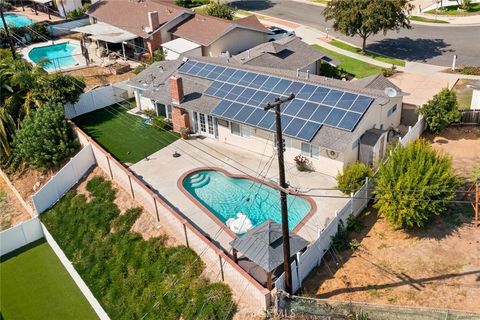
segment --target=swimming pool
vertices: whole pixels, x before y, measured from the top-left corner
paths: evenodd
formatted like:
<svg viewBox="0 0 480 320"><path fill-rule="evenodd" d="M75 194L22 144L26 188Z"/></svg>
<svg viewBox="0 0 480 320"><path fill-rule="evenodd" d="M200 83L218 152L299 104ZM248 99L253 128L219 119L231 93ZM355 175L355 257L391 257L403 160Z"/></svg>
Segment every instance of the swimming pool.
<svg viewBox="0 0 480 320"><path fill-rule="evenodd" d="M271 219L278 223L281 223L281 212L279 191L265 184L245 178L233 177L216 170L199 170L188 174L183 178L182 183L183 188L202 206L209 211L225 225L229 219L235 219L239 213L245 214L250 220L253 227L257 226L269 219ZM313 210L312 203L303 197L292 195L288 195L287 200L289 224L289 229L292 230Z"/></svg>
<svg viewBox="0 0 480 320"><path fill-rule="evenodd" d="M22 15L14 14L4 14L5 19L8 27L9 26L22 27L28 26L34 23L35 22ZM0 23L0 28L3 29L3 23Z"/></svg>
<svg viewBox="0 0 480 320"><path fill-rule="evenodd" d="M73 56L73 52L79 48L79 46L69 42L57 43L59 44L47 45L43 46L34 48L29 51L28 56L30 60L36 63L46 61L43 67L45 70L66 69L70 68L78 64L76 60Z"/></svg>

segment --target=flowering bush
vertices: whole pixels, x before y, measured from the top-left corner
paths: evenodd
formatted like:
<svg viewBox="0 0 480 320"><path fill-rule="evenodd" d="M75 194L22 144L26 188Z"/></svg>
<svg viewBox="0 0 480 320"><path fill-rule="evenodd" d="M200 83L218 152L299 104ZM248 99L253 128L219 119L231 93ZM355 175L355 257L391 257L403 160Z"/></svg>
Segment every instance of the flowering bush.
<svg viewBox="0 0 480 320"><path fill-rule="evenodd" d="M309 170L310 162L310 161L306 156L299 154L294 159L296 165L298 170L301 171L305 171Z"/></svg>

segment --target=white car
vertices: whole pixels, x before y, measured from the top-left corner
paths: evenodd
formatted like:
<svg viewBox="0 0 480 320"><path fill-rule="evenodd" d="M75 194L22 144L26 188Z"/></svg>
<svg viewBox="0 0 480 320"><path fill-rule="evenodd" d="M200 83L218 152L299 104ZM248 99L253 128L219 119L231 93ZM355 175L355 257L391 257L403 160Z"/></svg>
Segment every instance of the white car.
<svg viewBox="0 0 480 320"><path fill-rule="evenodd" d="M270 32L268 35L268 41L273 41L278 40L285 37L294 36L296 32L287 30L275 26L271 26L267 28L271 31Z"/></svg>

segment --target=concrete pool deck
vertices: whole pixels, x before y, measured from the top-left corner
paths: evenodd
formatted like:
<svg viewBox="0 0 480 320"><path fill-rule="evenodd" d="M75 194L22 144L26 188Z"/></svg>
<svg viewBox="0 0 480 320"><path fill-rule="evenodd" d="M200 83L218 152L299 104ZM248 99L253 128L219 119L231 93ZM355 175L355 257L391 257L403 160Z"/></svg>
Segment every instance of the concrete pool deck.
<svg viewBox="0 0 480 320"><path fill-rule="evenodd" d="M212 218L186 196L177 186L179 180L187 171L203 167L216 167L227 171L232 174L246 175L278 183L278 167L276 158L271 163L271 157L253 152L212 139L198 137L187 140L178 140L148 157L129 167L137 176L148 184L167 200L218 245L231 252L229 242L233 239L232 235L225 231L225 226ZM335 211L343 207L348 200L343 198L330 198L312 197L316 204L317 209L313 214L296 233L311 242L317 239L319 233L335 215ZM294 188L302 190L313 188L334 188L336 184L335 178L318 172L300 172L296 169L294 164L286 163L287 182ZM313 190L305 193L318 195L341 196L341 192L334 190ZM181 156L176 158L172 155L176 150ZM262 172L261 177L256 173Z"/></svg>

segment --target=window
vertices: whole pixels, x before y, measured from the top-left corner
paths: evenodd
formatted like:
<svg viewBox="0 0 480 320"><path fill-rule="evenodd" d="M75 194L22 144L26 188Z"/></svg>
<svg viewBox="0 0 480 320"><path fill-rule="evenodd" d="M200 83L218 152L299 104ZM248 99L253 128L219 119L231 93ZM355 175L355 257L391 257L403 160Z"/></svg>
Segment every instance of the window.
<svg viewBox="0 0 480 320"><path fill-rule="evenodd" d="M231 122L231 133L239 136L246 137L250 137L250 128L246 126L233 122Z"/></svg>
<svg viewBox="0 0 480 320"><path fill-rule="evenodd" d="M356 147L357 149L357 147L359 143L359 139L356 139L352 144L352 149L353 151Z"/></svg>
<svg viewBox="0 0 480 320"><path fill-rule="evenodd" d="M394 112L395 114L396 108L397 110L397 105L395 105L387 112L387 116L390 117Z"/></svg>
<svg viewBox="0 0 480 320"><path fill-rule="evenodd" d="M212 116L208 115L207 117L208 121L208 128L209 134L213 135L214 133L213 123L213 119Z"/></svg>
<svg viewBox="0 0 480 320"><path fill-rule="evenodd" d="M315 159L319 159L320 151L318 146L315 146L311 144L302 142L301 145L301 154Z"/></svg>

